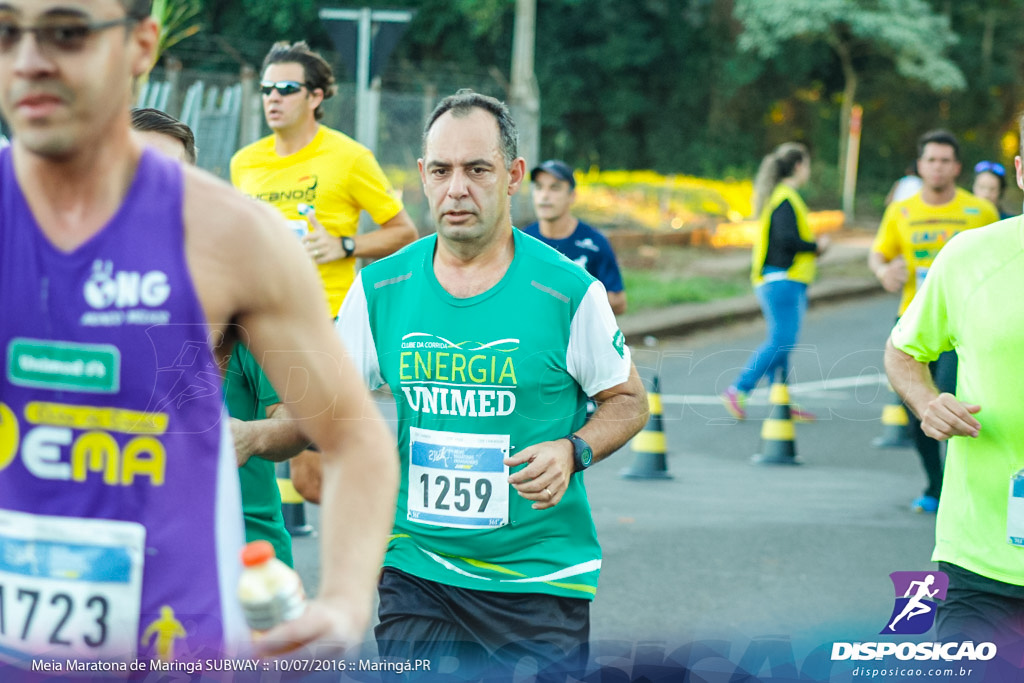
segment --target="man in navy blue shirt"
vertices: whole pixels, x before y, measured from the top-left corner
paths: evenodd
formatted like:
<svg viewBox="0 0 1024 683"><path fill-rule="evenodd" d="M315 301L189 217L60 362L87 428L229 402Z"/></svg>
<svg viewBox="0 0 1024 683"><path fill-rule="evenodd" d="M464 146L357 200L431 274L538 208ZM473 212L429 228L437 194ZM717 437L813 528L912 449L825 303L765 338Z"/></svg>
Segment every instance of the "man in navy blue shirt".
<svg viewBox="0 0 1024 683"><path fill-rule="evenodd" d="M576 197L573 170L565 162L549 159L531 171L532 195L535 211L539 221L524 228L523 232L544 242L583 267L606 287L610 306L616 315L625 313L627 305L626 293L617 261L609 241L597 230L573 216L570 211Z"/></svg>

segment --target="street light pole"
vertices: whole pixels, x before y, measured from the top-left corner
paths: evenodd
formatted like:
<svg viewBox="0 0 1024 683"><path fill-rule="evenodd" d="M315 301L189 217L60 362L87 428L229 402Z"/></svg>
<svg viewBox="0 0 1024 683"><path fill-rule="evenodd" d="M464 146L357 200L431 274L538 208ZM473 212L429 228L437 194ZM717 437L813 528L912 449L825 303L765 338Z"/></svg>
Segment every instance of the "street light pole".
<svg viewBox="0 0 1024 683"><path fill-rule="evenodd" d="M536 0L517 0L514 28L510 96L510 107L519 131L519 154L526 159L528 169L539 164L540 132L540 103L539 90L534 71L535 31L536 21ZM533 210L529 197L528 178L513 202L513 219L519 225L524 225L528 216L532 216Z"/></svg>

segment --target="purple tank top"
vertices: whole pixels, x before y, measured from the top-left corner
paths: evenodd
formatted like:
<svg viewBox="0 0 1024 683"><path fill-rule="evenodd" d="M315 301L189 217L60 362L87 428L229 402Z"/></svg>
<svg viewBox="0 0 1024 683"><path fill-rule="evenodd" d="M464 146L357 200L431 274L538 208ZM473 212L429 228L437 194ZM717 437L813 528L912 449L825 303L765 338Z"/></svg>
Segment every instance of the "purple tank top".
<svg viewBox="0 0 1024 683"><path fill-rule="evenodd" d="M70 254L56 249L42 233L18 185L9 148L0 151L0 347L5 368L0 383L0 611L6 619L0 634L0 659L23 660L35 656L144 660L159 658L192 659L217 655L243 631L234 594L242 527L234 456L222 410L221 376L209 347L209 330L186 264L182 216L183 182L179 165L147 150L121 208L102 230Z"/></svg>

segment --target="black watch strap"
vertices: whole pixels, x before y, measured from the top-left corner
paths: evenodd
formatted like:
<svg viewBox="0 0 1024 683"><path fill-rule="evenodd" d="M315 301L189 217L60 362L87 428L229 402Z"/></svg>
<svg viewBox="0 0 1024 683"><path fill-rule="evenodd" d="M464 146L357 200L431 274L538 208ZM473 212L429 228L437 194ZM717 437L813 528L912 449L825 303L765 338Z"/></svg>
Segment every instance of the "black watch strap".
<svg viewBox="0 0 1024 683"><path fill-rule="evenodd" d="M571 434L563 438L568 439L573 446L574 472L579 472L588 468L593 463L593 452L589 444L583 439L575 434Z"/></svg>
<svg viewBox="0 0 1024 683"><path fill-rule="evenodd" d="M352 256L355 250L355 240L351 237L341 237L341 245L346 257L347 258Z"/></svg>

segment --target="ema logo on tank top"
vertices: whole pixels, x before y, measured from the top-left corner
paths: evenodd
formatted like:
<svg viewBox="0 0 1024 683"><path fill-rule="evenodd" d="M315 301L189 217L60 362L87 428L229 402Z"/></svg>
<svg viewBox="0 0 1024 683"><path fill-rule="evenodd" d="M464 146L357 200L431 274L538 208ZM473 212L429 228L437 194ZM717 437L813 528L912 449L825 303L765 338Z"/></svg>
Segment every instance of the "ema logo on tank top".
<svg viewBox="0 0 1024 683"><path fill-rule="evenodd" d="M166 272L153 270L144 273L137 271L115 270L113 262L98 260L93 263L92 273L83 286L84 302L94 310L82 314L81 325L89 327L108 327L129 324L142 324L147 325L168 323L170 319L170 311L158 310L170 297L171 289Z"/></svg>

